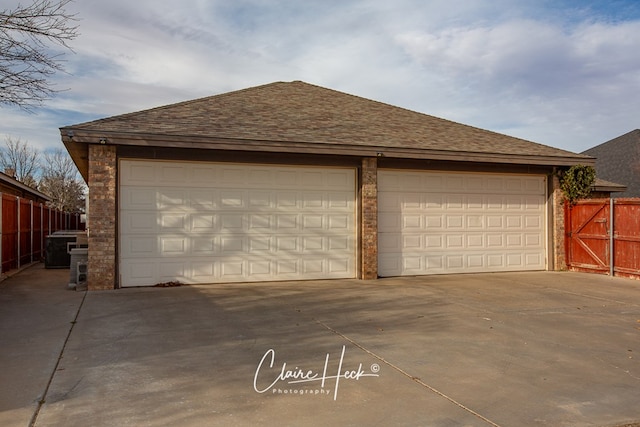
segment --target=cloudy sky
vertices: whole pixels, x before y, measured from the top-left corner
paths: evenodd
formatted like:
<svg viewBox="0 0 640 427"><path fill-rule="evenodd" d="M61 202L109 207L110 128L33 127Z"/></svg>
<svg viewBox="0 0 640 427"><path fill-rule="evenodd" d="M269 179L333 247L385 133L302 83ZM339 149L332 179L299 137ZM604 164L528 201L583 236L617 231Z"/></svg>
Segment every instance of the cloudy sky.
<svg viewBox="0 0 640 427"><path fill-rule="evenodd" d="M561 0L185 0L76 0L67 10L77 14L80 36L70 44L75 51L65 55L67 73L55 76L56 88L65 90L32 113L0 105L0 137L19 138L43 150L62 147L58 127L278 81L299 80L575 152L579 152L640 127L640 3L636 0L581 1ZM0 0L0 9L13 9L19 0Z"/></svg>

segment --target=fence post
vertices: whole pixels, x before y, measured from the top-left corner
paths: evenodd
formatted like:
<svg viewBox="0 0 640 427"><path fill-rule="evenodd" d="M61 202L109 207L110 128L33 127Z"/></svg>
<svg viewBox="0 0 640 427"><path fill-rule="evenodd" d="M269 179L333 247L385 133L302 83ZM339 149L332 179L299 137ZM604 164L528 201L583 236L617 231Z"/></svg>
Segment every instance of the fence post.
<svg viewBox="0 0 640 427"><path fill-rule="evenodd" d="M44 207L42 201L40 204L40 246L41 250L40 255L40 260L44 260L45 258L45 244L44 223Z"/></svg>
<svg viewBox="0 0 640 427"><path fill-rule="evenodd" d="M33 263L34 259L33 254L34 256L34 233L33 229L34 225L34 217L33 200L30 200L30 239L31 245L30 243L31 248L30 253L30 263Z"/></svg>
<svg viewBox="0 0 640 427"><path fill-rule="evenodd" d="M0 274L2 274L2 267L4 259L3 258L2 248L3 232L3 193L0 192Z"/></svg>
<svg viewBox="0 0 640 427"><path fill-rule="evenodd" d="M609 258L610 266L610 276L613 277L615 273L614 262L614 254L615 250L614 243L615 245L614 232L614 208L615 206L613 197L610 197L610 231L609 235L610 243L610 260Z"/></svg>
<svg viewBox="0 0 640 427"><path fill-rule="evenodd" d="M21 208L20 197L16 195L17 221L17 267L20 268L21 264Z"/></svg>

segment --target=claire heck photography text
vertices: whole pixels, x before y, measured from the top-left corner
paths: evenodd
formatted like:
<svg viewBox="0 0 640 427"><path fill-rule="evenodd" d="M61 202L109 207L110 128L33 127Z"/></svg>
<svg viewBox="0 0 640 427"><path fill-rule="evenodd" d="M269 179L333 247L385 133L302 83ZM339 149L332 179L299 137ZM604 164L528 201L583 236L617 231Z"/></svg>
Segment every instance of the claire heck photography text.
<svg viewBox="0 0 640 427"><path fill-rule="evenodd" d="M358 363L357 367L345 365L346 346L343 345L341 353L336 366L330 366L332 361L331 353L327 353L323 363L318 361L315 369L295 365L291 369L285 360L276 364L276 351L272 349L267 350L259 362L255 371L253 385L255 391L261 394L265 393L283 395L333 396L333 401L337 400L338 392L341 380L350 381L359 381L366 377L379 377L380 366L376 363L371 364L368 371L363 368L363 363Z"/></svg>

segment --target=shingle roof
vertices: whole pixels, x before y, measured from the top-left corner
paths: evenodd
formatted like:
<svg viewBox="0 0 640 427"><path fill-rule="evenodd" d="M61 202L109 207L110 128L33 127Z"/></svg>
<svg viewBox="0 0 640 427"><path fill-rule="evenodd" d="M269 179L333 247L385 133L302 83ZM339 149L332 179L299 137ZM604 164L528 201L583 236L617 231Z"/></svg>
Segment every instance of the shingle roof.
<svg viewBox="0 0 640 427"><path fill-rule="evenodd" d="M596 158L596 173L598 178L622 184L626 186L628 190L616 194L615 197L640 197L640 129L636 129L583 152Z"/></svg>
<svg viewBox="0 0 640 427"><path fill-rule="evenodd" d="M332 150L358 150L367 149L387 152L393 157L415 157L424 158L437 153L456 157L461 155L502 156L504 162L515 158L530 158L515 163L526 163L532 159L545 157L537 163L567 165L582 161L588 163L593 161L589 157L509 136L458 123L299 81L274 83L180 103L61 128L63 139L73 132L75 141L94 143L98 134L117 144L128 138L132 139L144 137L147 145L149 140L168 145L176 141L198 142L200 148L219 148L219 142L236 144L238 149L258 150L267 147L282 147L282 151L294 151L303 147L330 154Z"/></svg>
<svg viewBox="0 0 640 427"><path fill-rule="evenodd" d="M627 187L624 185L612 182L596 177L596 179L592 187L594 191L609 192L615 193L616 192L621 192L626 191Z"/></svg>

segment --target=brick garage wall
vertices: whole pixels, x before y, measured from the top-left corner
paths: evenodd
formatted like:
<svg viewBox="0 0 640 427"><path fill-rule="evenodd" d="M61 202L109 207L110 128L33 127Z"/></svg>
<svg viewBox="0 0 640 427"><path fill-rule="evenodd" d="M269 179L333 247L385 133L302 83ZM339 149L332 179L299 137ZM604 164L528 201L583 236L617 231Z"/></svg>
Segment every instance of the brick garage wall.
<svg viewBox="0 0 640 427"><path fill-rule="evenodd" d="M89 196L88 275L87 284L89 290L95 290L114 289L116 285L116 168L116 147L108 145L89 145L89 171L88 176Z"/></svg>
<svg viewBox="0 0 640 427"><path fill-rule="evenodd" d="M378 241L377 218L378 214L377 209L378 205L377 196L377 158L364 158L362 161L361 176L361 253L362 260L361 265L361 278L366 280L377 279L378 275Z"/></svg>
<svg viewBox="0 0 640 427"><path fill-rule="evenodd" d="M558 177L555 173L551 175L552 188L551 201L552 201L551 224L553 248L552 259L553 265L548 269L557 270L567 270L566 262L565 229L564 199L564 195L560 187L560 182Z"/></svg>

